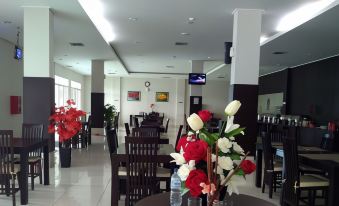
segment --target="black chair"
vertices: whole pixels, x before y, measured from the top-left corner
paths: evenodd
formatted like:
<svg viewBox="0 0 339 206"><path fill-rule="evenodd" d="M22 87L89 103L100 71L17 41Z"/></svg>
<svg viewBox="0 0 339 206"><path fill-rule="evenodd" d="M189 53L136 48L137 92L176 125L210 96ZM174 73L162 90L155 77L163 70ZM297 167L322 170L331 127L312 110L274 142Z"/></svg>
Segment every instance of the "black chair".
<svg viewBox="0 0 339 206"><path fill-rule="evenodd" d="M316 193L319 190L324 191L323 194L325 194L325 205L327 205L327 198L329 182L327 178L317 175L300 175L298 156L297 143L295 138L284 138L283 141L285 168L285 178L283 186L283 195L282 202L283 200L283 205L298 206L301 201L311 206L315 205ZM308 198L302 198L301 196L301 191L308 191Z"/></svg>
<svg viewBox="0 0 339 206"><path fill-rule="evenodd" d="M170 119L168 118L166 121L165 131L163 132L167 133L168 131L169 123Z"/></svg>
<svg viewBox="0 0 339 206"><path fill-rule="evenodd" d="M13 138L13 131L5 130L0 130L0 194L4 194L8 196L12 195L12 205L15 206L16 204L16 200L15 193L20 190L17 188L15 182L17 178L19 182L20 176L20 166L14 164ZM20 187L20 182L19 185Z"/></svg>
<svg viewBox="0 0 339 206"><path fill-rule="evenodd" d="M281 185L283 167L281 162L278 162L274 160L274 154L271 143L271 139L268 133L263 132L262 135L262 139L264 158L264 164L265 162L264 169L264 175L262 187L262 193L266 192L265 191L265 186L268 185L269 189L269 198L272 198L273 190L276 191L277 185Z"/></svg>
<svg viewBox="0 0 339 206"><path fill-rule="evenodd" d="M156 177L157 175L157 163L153 158L157 156L158 146L158 137L150 138L146 138L126 137L125 142L126 151L127 157L127 183L126 198L125 202L126 206L132 206L138 201L159 191L159 184Z"/></svg>
<svg viewBox="0 0 339 206"><path fill-rule="evenodd" d="M135 137L156 137L160 138L160 133L158 128L152 127L141 127L137 128L133 128L132 131L132 136Z"/></svg>
<svg viewBox="0 0 339 206"><path fill-rule="evenodd" d="M92 119L91 115L89 115L87 123L87 141L88 145L91 145L91 131L92 123Z"/></svg>
<svg viewBox="0 0 339 206"><path fill-rule="evenodd" d="M34 190L34 178L39 177L40 184L42 184L42 148L39 148L29 153L28 161L29 165L29 175L31 178L31 189ZM43 124L23 124L22 127L22 138L27 142L38 142L43 140L43 136L44 128Z"/></svg>
<svg viewBox="0 0 339 206"><path fill-rule="evenodd" d="M135 124L135 128L139 128L139 121L137 117L134 117Z"/></svg>
<svg viewBox="0 0 339 206"><path fill-rule="evenodd" d="M129 124L128 123L124 123L126 132L126 136L130 136L131 132L130 131Z"/></svg>
<svg viewBox="0 0 339 206"><path fill-rule="evenodd" d="M320 147L323 149L331 151L333 150L333 137L332 139L330 134L325 134L322 138Z"/></svg>
<svg viewBox="0 0 339 206"><path fill-rule="evenodd" d="M177 135L176 141L175 144L175 149L177 147L179 140L181 137L183 126L184 125L180 125L179 128Z"/></svg>

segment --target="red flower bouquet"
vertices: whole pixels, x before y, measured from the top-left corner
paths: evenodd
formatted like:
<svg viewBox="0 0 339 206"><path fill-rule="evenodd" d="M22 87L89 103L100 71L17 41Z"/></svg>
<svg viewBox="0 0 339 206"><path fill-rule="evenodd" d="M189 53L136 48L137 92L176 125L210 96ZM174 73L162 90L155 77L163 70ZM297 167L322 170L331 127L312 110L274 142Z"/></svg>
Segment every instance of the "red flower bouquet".
<svg viewBox="0 0 339 206"><path fill-rule="evenodd" d="M240 182L245 180L245 176L255 171L256 165L252 162L246 159L247 155L241 147L236 141L236 136L242 135L245 128L240 128L240 125L233 123L234 117L241 105L239 101L233 101L226 107L225 112L227 118L219 133L210 133L206 127L208 122L212 116L208 110L199 111L198 114L193 113L187 120L190 127L193 131L190 131L188 135L183 135L179 141L176 150L180 153L173 153L170 155L174 158L173 162L180 166L178 170L178 174L182 181L185 182L185 186L189 189L192 196L199 196L202 194L207 194L208 200L208 204L211 206L215 201L219 201L221 196L220 191L227 186L227 192L231 195L233 192L238 193L237 185L243 184Z"/></svg>
<svg viewBox="0 0 339 206"><path fill-rule="evenodd" d="M68 100L67 102L67 106L63 106L56 108L54 114L53 114L49 117L50 123L48 130L49 133L58 133L60 143L63 143L70 139L74 136L81 130L82 124L81 125L80 117L86 115L85 111L75 109L71 106L76 104L73 100Z"/></svg>

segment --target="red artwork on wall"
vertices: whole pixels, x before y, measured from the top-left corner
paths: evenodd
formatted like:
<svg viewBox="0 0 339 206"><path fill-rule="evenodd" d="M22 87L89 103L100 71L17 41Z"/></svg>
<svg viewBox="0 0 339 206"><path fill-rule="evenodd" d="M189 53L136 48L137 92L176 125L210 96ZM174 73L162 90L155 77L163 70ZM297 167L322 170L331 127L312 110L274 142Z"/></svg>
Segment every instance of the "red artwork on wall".
<svg viewBox="0 0 339 206"><path fill-rule="evenodd" d="M14 115L17 114L21 114L22 109L21 102L21 96L10 96L10 114Z"/></svg>

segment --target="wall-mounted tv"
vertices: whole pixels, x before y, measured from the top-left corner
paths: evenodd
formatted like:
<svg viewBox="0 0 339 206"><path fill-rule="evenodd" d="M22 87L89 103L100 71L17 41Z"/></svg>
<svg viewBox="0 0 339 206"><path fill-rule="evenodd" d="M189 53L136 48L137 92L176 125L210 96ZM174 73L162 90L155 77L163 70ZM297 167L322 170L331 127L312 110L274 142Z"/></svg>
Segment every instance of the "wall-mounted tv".
<svg viewBox="0 0 339 206"><path fill-rule="evenodd" d="M196 85L205 85L206 83L206 74L202 73L190 73L189 76L189 84Z"/></svg>
<svg viewBox="0 0 339 206"><path fill-rule="evenodd" d="M15 46L14 57L16 59L21 60L23 56L23 52L21 48L17 46Z"/></svg>

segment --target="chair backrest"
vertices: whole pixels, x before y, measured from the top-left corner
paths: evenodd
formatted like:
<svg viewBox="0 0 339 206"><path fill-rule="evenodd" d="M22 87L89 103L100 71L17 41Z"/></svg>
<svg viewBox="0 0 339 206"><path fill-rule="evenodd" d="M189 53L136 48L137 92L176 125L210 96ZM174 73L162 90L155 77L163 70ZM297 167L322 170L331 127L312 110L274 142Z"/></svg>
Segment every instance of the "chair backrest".
<svg viewBox="0 0 339 206"><path fill-rule="evenodd" d="M288 128L283 126L284 125L271 125L268 132L272 142L282 142L283 138L287 136L288 132Z"/></svg>
<svg viewBox="0 0 339 206"><path fill-rule="evenodd" d="M4 188L8 186L4 183L6 183L8 179L10 174L14 171L14 164L13 160L14 156L13 151L13 131L9 130L0 130L0 193L6 189Z"/></svg>
<svg viewBox="0 0 339 206"><path fill-rule="evenodd" d="M156 189L156 181L157 163L155 159L157 155L158 145L158 137L143 138L131 137L126 137L125 142L126 151L127 157L127 162L126 166L127 172L126 205L134 205L137 201L154 193Z"/></svg>
<svg viewBox="0 0 339 206"><path fill-rule="evenodd" d="M175 149L177 146L178 142L181 137L183 126L184 125L180 125L179 128L177 135L176 141L175 144Z"/></svg>
<svg viewBox="0 0 339 206"><path fill-rule="evenodd" d="M135 125L136 128L140 127L139 126L139 121L137 117L134 117Z"/></svg>
<svg viewBox="0 0 339 206"><path fill-rule="evenodd" d="M165 133L167 133L170 119L168 118L166 122Z"/></svg>
<svg viewBox="0 0 339 206"><path fill-rule="evenodd" d="M271 137L270 139L269 133L265 132L262 132L262 141L264 157L265 169L265 171L272 170L274 169L273 160L273 151L271 141Z"/></svg>
<svg viewBox="0 0 339 206"><path fill-rule="evenodd" d="M43 124L23 124L22 127L22 136L23 140L29 143L42 141L43 139L43 133L44 128ZM29 153L29 156L36 157L41 157L42 152L42 148L39 148Z"/></svg>
<svg viewBox="0 0 339 206"><path fill-rule="evenodd" d="M299 186L299 171L298 158L297 143L295 138L289 138L291 137L286 138L283 138L284 162L285 160L285 180L283 190L284 188L283 194L284 196L282 200L290 205L298 205L299 203L299 196L300 190L296 189L295 185L296 186Z"/></svg>
<svg viewBox="0 0 339 206"><path fill-rule="evenodd" d="M158 137L158 138L160 137L160 133L158 128L152 127L141 127L139 128L133 128L132 131L132 136L135 137Z"/></svg>
<svg viewBox="0 0 339 206"><path fill-rule="evenodd" d="M330 134L325 134L322 138L320 147L323 149L327 150L331 150L329 151L333 150L333 140L330 136Z"/></svg>
<svg viewBox="0 0 339 206"><path fill-rule="evenodd" d="M117 148L118 144L117 139L117 134L115 129L113 129L115 128L111 129L107 131L107 135L106 137L108 145L110 156L110 158L112 154L116 153Z"/></svg>
<svg viewBox="0 0 339 206"><path fill-rule="evenodd" d="M127 137L128 136L130 136L131 132L130 131L129 124L128 123L124 123L126 132Z"/></svg>

